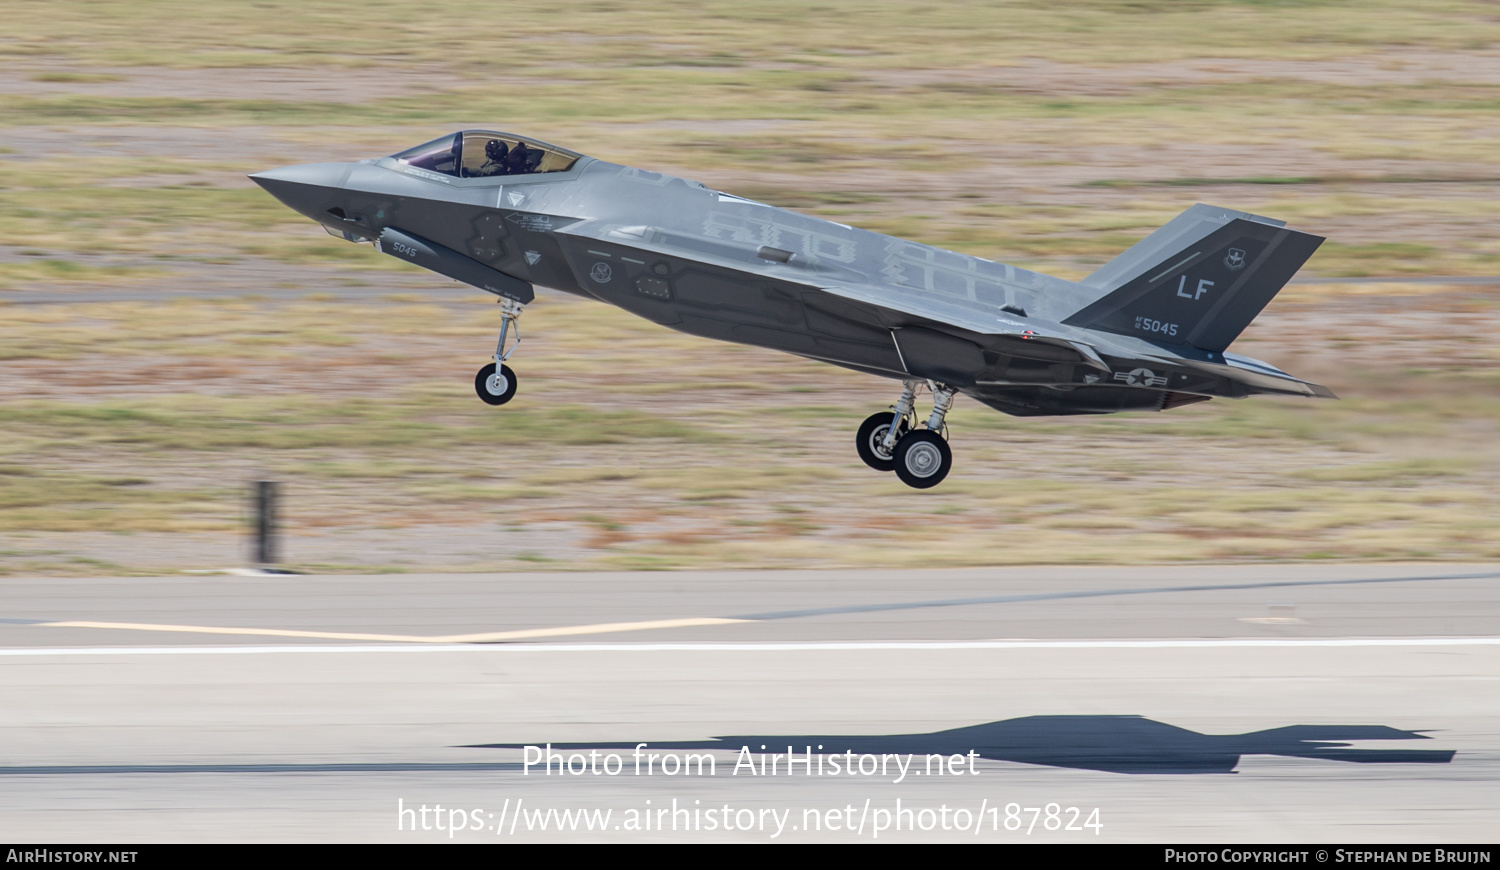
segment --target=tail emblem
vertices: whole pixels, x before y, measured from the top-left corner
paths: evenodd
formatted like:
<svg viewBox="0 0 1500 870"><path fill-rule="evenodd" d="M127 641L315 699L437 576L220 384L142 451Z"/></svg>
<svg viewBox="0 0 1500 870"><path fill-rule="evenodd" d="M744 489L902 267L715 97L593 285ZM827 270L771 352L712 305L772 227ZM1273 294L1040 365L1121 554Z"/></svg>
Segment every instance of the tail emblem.
<svg viewBox="0 0 1500 870"><path fill-rule="evenodd" d="M1237 271L1245 266L1246 251L1236 248L1230 248L1224 262L1225 266L1232 271Z"/></svg>

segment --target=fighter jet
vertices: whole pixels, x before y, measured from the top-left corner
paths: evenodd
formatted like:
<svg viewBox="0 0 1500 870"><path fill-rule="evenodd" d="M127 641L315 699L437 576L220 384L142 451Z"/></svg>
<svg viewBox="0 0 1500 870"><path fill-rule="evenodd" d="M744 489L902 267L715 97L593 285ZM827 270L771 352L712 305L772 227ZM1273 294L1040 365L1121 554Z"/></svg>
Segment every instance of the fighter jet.
<svg viewBox="0 0 1500 870"><path fill-rule="evenodd" d="M371 242L376 250L493 294L500 305L499 336L493 358L474 378L478 398L497 407L513 399L519 381L507 363L519 342L518 318L538 286L602 301L688 334L770 348L901 382L899 399L858 426L855 442L861 460L917 489L941 483L952 466L946 419L958 393L1016 417L1169 410L1215 398L1269 394L1334 398L1330 390L1226 349L1324 241L1268 218L1204 204L1194 205L1081 281L1075 282L770 206L670 175L606 162L525 136L470 129L380 159L289 166L249 176L281 202L349 242ZM932 411L922 421L915 402L920 392L930 393Z"/></svg>

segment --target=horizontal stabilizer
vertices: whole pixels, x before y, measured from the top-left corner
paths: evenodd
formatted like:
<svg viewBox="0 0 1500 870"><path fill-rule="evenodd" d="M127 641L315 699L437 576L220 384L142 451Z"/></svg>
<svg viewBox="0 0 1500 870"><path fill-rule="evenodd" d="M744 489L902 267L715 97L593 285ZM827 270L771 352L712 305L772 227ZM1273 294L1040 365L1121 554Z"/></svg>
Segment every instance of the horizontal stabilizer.
<svg viewBox="0 0 1500 870"><path fill-rule="evenodd" d="M1223 358L1224 364L1234 380L1254 387L1265 392L1274 392L1330 399L1339 398L1328 387L1298 379L1263 361L1233 353L1224 353Z"/></svg>

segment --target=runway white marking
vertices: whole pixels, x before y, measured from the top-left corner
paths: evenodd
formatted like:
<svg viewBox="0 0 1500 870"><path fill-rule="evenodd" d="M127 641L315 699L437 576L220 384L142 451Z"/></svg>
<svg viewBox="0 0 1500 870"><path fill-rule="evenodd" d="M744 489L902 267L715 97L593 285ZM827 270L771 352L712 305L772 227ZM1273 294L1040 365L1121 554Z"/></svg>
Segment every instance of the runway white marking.
<svg viewBox="0 0 1500 870"><path fill-rule="evenodd" d="M442 636L399 635L278 629L87 621L62 621L33 623L37 628L84 628L139 631L308 638L346 640L388 641L427 644L482 643L549 637L716 625L744 622L744 619L708 617L658 620L623 623L609 623Z"/></svg>
<svg viewBox="0 0 1500 870"><path fill-rule="evenodd" d="M223 647L207 646L42 648L0 648L0 657L105 655L248 655L302 653L323 654L461 652L494 653L731 651L735 652L926 650L1249 648L1462 647L1500 646L1500 637L1434 637L1424 638L1227 639L1030 641L1024 640L960 641L701 642L659 643L512 644L280 645Z"/></svg>

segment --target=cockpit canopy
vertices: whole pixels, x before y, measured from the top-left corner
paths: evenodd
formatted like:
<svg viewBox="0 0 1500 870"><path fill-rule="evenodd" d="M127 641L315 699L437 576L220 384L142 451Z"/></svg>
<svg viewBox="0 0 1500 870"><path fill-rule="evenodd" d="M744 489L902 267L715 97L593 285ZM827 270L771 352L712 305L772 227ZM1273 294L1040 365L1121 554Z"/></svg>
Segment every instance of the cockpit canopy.
<svg viewBox="0 0 1500 870"><path fill-rule="evenodd" d="M485 131L464 131L448 135L394 155L403 164L459 178L472 178L528 175L568 171L582 155L546 144L504 133Z"/></svg>

